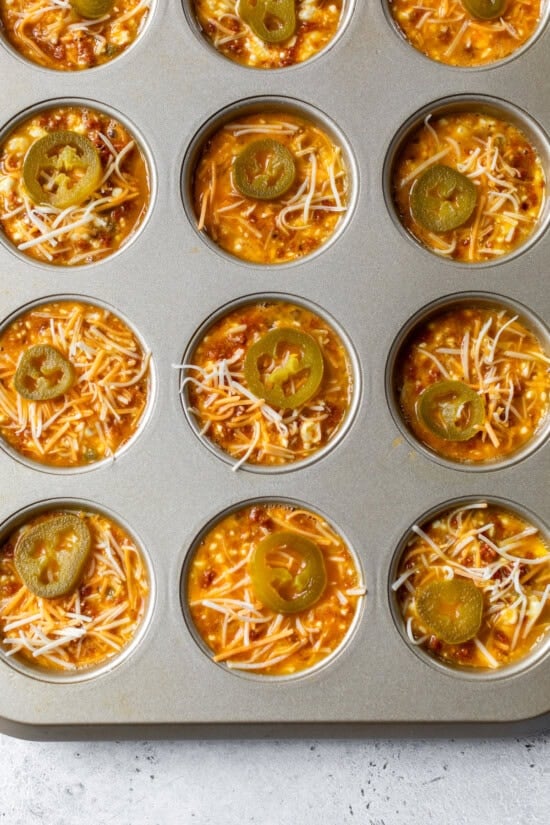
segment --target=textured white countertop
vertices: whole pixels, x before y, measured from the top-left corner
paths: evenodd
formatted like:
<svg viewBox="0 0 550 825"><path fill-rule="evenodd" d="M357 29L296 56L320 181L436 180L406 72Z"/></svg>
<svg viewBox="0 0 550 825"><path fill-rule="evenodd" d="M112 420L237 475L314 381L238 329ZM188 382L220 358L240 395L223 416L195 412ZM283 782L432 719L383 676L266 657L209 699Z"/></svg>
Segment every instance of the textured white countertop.
<svg viewBox="0 0 550 825"><path fill-rule="evenodd" d="M300 825L314 821L320 825L430 825L547 825L550 821L550 734L529 737L500 739L392 739L269 741L183 741L34 743L0 736L0 823L12 825L166 825Z"/></svg>

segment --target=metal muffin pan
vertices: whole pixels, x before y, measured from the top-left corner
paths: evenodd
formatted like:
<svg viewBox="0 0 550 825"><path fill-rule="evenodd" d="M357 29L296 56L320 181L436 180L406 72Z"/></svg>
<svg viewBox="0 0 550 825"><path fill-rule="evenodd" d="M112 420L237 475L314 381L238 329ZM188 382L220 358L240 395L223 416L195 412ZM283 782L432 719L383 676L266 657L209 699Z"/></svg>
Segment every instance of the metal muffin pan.
<svg viewBox="0 0 550 825"><path fill-rule="evenodd" d="M343 35L315 61L276 71L250 71L217 56L196 37L179 0L159 4L135 48L97 72L59 73L32 66L0 47L2 125L37 103L82 98L118 112L133 125L150 153L156 174L156 195L146 226L119 254L91 266L69 269L42 266L0 244L0 321L30 302L54 296L79 294L110 307L128 320L153 353L156 387L153 405L137 440L113 462L85 473L40 472L0 451L2 490L0 525L24 508L52 500L82 500L116 515L138 538L151 564L155 602L142 636L121 661L86 680L47 682L0 662L0 728L25 736L90 736L124 729L194 733L277 724L304 724L499 723L550 718L550 655L546 654L527 668L498 679L466 679L424 662L401 637L394 620L389 590L392 562L403 535L414 522L446 501L468 497L501 498L548 523L547 489L550 449L547 442L519 463L486 473L444 466L409 445L395 423L386 399L385 372L392 344L414 313L446 294L484 291L522 304L549 325L550 303L546 284L550 237L547 231L522 252L492 266L451 265L413 244L394 223L384 196L384 165L395 135L415 113L434 102L464 94L501 100L528 113L547 135L550 131L550 101L531 80L550 73L550 36L548 29L517 59L484 71L459 70L429 62L396 35L380 2L356 3ZM186 557L201 530L221 513L251 499L295 499L324 514L344 534L360 560L368 590L363 610L351 639L328 665L293 680L244 679L209 661L188 630L180 603L180 583ZM359 408L343 439L317 461L289 473L235 472L196 437L180 406L178 364L199 325L224 305L254 293L275 293L319 306L342 326L357 356L362 387ZM181 187L183 161L196 133L217 113L238 102L275 96L315 107L347 138L353 157L355 208L343 231L320 252L293 265L251 266L218 254L197 233L184 208Z"/></svg>

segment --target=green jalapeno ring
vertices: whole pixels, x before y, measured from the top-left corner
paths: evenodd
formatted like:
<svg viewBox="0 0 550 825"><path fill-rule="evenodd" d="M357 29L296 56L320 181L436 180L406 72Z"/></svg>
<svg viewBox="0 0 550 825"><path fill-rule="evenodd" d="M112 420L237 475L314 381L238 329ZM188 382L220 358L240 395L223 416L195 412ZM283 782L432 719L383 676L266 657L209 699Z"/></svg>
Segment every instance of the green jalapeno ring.
<svg viewBox="0 0 550 825"><path fill-rule="evenodd" d="M103 172L99 152L91 141L83 135L72 131L54 131L35 141L27 151L23 164L23 183L30 198L37 205L50 205L62 210L69 207L78 205L91 196L100 184ZM43 177L56 183L53 189L45 189ZM68 173L80 173L72 178Z"/></svg>
<svg viewBox="0 0 550 825"><path fill-rule="evenodd" d="M461 644L475 637L481 625L483 610L483 596L481 590L469 579L455 577L451 579L432 581L418 587L415 594L416 609L420 618L431 632L444 642L450 644Z"/></svg>
<svg viewBox="0 0 550 825"><path fill-rule="evenodd" d="M77 14L86 19L96 19L110 13L114 5L115 0L70 0L70 5Z"/></svg>
<svg viewBox="0 0 550 825"><path fill-rule="evenodd" d="M249 564L249 570L254 591L258 599L266 607L281 614L294 614L308 609L318 602L326 588L327 576L322 552L316 543L304 536L288 531L280 531L267 536L258 543L254 549ZM294 577L288 569L270 564L269 556L280 550L298 556L301 562L301 567Z"/></svg>
<svg viewBox="0 0 550 825"><path fill-rule="evenodd" d="M21 396L32 401L42 401L54 399L66 393L73 385L75 381L75 371L72 363L68 360L54 347L46 344L30 346L21 356L13 380L15 390Z"/></svg>
<svg viewBox="0 0 550 825"><path fill-rule="evenodd" d="M238 0L236 12L243 22L248 25L255 35L268 44L277 44L289 39L296 31L296 15L295 0Z"/></svg>
<svg viewBox="0 0 550 825"><path fill-rule="evenodd" d="M469 14L478 19L485 20L489 20L496 19L502 16L506 8L507 0L461 0L463 6Z"/></svg>
<svg viewBox="0 0 550 825"><path fill-rule="evenodd" d="M415 221L428 230L437 233L453 230L463 225L471 217L477 202L477 187L469 178L451 167L437 164L430 167L415 180L410 193L410 210Z"/></svg>
<svg viewBox="0 0 550 825"><path fill-rule="evenodd" d="M233 162L234 183L239 192L246 197L262 200L272 200L282 196L288 191L294 182L296 174L296 166L294 158L289 149L277 140L267 138L249 143L237 156Z"/></svg>
<svg viewBox="0 0 550 825"><path fill-rule="evenodd" d="M418 398L416 408L418 417L431 433L446 441L466 441L473 437L479 430L485 416L484 402L480 395L463 382L444 380L431 385L424 390Z"/></svg>
<svg viewBox="0 0 550 825"><path fill-rule="evenodd" d="M244 362L244 375L247 386L254 395L271 405L283 409L295 409L308 402L318 390L322 380L324 371L324 362L322 352L316 340L310 335L294 328L276 328L265 334L248 349ZM275 359L281 347L294 347L300 350L300 355L291 354L286 363L276 368L270 373L262 375L258 366L260 359L265 356ZM284 385L290 378L307 370L308 374L301 386L289 395L285 394Z"/></svg>
<svg viewBox="0 0 550 825"><path fill-rule="evenodd" d="M55 514L33 526L23 529L16 543L14 554L14 561L17 572L28 589L38 597L52 599L67 595L75 590L82 576L91 551L91 533L83 518L71 513Z"/></svg>

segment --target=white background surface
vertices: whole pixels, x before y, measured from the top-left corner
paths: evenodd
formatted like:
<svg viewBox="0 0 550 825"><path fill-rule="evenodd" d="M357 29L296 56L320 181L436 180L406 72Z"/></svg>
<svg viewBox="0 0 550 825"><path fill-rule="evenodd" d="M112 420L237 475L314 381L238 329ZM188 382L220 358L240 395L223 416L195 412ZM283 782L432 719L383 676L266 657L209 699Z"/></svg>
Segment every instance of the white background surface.
<svg viewBox="0 0 550 825"><path fill-rule="evenodd" d="M408 740L393 739L270 741L206 741L33 743L0 736L0 823L8 825L169 825L349 825L546 825L550 824L550 734L531 737L502 739Z"/></svg>

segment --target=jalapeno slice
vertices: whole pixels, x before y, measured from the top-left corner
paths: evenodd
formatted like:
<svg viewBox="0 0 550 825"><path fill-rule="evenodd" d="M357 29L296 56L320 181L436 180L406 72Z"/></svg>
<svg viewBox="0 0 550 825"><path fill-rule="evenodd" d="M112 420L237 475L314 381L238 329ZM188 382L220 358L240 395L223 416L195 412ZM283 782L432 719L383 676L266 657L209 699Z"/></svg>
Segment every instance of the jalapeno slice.
<svg viewBox="0 0 550 825"><path fill-rule="evenodd" d="M464 224L471 216L475 208L477 200L477 189L475 185L470 179L453 168L443 165L434 165L421 174L414 183L410 195L410 207L413 218L425 228L432 232L439 233L455 229Z"/></svg>
<svg viewBox="0 0 550 825"><path fill-rule="evenodd" d="M296 17L295 0L239 0L237 7L237 13L243 22L247 24L260 39L269 44L277 44L289 39L296 31Z"/></svg>
<svg viewBox="0 0 550 825"><path fill-rule="evenodd" d="M418 588L415 596L417 612L430 631L443 641L449 644L460 644L473 638L479 630L482 621L483 605L483 597L481 592L471 580L456 577L448 580L432 581Z"/></svg>
<svg viewBox="0 0 550 825"><path fill-rule="evenodd" d="M423 391L417 402L417 413L422 423L435 435L447 441L466 441L473 437L479 430L485 415L483 400L480 395L467 385L459 381L442 381L431 385Z"/></svg>
<svg viewBox="0 0 550 825"><path fill-rule="evenodd" d="M102 176L102 167L99 154L93 143L86 136L70 131L57 131L49 133L32 144L25 157L23 165L23 181L28 194L34 203L49 205L62 209L80 204L93 194L100 184Z"/></svg>
<svg viewBox="0 0 550 825"><path fill-rule="evenodd" d="M73 365L56 349L48 344L30 346L21 356L14 377L14 386L17 393L28 400L37 401L51 400L64 394L71 388L75 380L75 373Z"/></svg>
<svg viewBox="0 0 550 825"><path fill-rule="evenodd" d="M287 192L295 180L296 170L295 162L292 154L286 146L276 140L268 138L251 142L243 149L233 162L234 183L239 192L245 196L261 200L274 200Z"/></svg>
<svg viewBox="0 0 550 825"><path fill-rule="evenodd" d="M14 560L17 571L24 583L36 596L49 599L61 597L74 591L80 580L91 551L91 533L83 519L74 514L63 513L51 516L46 520L23 530L15 546Z"/></svg>
<svg viewBox="0 0 550 825"><path fill-rule="evenodd" d="M249 565L249 570L255 594L264 606L278 613L291 614L306 610L313 606L323 594L327 583L327 577L323 555L317 544L306 537L289 531L281 531L265 537L254 548Z"/></svg>
<svg viewBox="0 0 550 825"><path fill-rule="evenodd" d="M264 400L270 405L284 409L294 409L308 402L316 393L321 383L324 370L323 356L319 346L313 337L308 334L292 328L278 328L268 332L250 347L245 357L244 366L244 376L248 387L254 395ZM282 358L283 361L268 372L260 367L262 360L268 368Z"/></svg>
<svg viewBox="0 0 550 825"><path fill-rule="evenodd" d="M96 19L110 13L110 12L114 5L114 0L70 0L71 7L82 17L86 19Z"/></svg>
<svg viewBox="0 0 550 825"><path fill-rule="evenodd" d="M476 18L484 20L496 19L502 16L506 8L507 0L461 0L462 4L468 13Z"/></svg>

